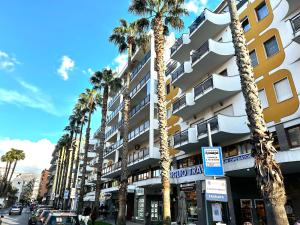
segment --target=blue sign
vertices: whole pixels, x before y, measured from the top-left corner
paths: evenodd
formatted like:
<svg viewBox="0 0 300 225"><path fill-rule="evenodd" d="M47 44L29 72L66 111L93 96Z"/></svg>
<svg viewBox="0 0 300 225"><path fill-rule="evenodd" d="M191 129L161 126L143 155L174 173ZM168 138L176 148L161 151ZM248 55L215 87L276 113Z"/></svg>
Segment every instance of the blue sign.
<svg viewBox="0 0 300 225"><path fill-rule="evenodd" d="M202 153L203 163L204 175L207 176L224 176L223 162L222 155L222 148L220 147L202 147Z"/></svg>
<svg viewBox="0 0 300 225"><path fill-rule="evenodd" d="M206 200L209 201L213 201L224 202L228 202L228 198L227 194L218 194L206 193Z"/></svg>
<svg viewBox="0 0 300 225"><path fill-rule="evenodd" d="M216 179L212 180L208 179L209 180L205 180L205 184L206 190L205 192L206 200L211 201L217 201L226 202L228 201L227 188L227 183L225 179Z"/></svg>

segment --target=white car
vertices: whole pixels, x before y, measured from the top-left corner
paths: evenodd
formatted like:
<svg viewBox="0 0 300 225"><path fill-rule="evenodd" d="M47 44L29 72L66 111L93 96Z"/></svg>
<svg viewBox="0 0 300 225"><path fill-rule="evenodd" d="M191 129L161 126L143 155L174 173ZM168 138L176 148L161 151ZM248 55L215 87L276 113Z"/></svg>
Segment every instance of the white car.
<svg viewBox="0 0 300 225"><path fill-rule="evenodd" d="M9 211L9 215L14 215L12 214L17 215L21 215L22 212L20 207L16 206L12 206Z"/></svg>

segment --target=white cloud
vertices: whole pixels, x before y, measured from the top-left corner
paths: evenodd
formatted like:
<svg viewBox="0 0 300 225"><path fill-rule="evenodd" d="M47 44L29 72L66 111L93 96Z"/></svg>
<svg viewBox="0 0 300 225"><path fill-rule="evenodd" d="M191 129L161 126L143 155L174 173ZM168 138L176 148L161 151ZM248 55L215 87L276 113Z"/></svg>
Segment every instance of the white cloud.
<svg viewBox="0 0 300 225"><path fill-rule="evenodd" d="M127 62L127 54L121 54L119 55L115 58L113 63L112 65L115 71L119 72L126 66Z"/></svg>
<svg viewBox="0 0 300 225"><path fill-rule="evenodd" d="M202 13L203 9L205 8L207 4L207 0L189 0L189 1L185 3L185 7L188 11L188 12L196 14L198 14Z"/></svg>
<svg viewBox="0 0 300 225"><path fill-rule="evenodd" d="M16 168L16 171L21 172L40 173L42 169L49 168L50 164L51 156L54 149L55 145L47 139L43 139L36 142L33 142L29 140L22 140L16 139L4 138L0 140L0 151L1 155L5 154L10 148L14 148L24 150L26 156L25 160L19 161ZM5 164L1 162L1 166L5 166Z"/></svg>
<svg viewBox="0 0 300 225"><path fill-rule="evenodd" d="M69 74L68 73L73 70L73 69L75 65L74 59L73 61L70 57L69 57L65 55L64 55L61 60L62 60L61 65L57 71L60 76L65 80L68 80L69 76Z"/></svg>
<svg viewBox="0 0 300 225"><path fill-rule="evenodd" d="M31 108L40 109L44 111L53 115L60 116L61 114L55 107L50 97L45 94L37 87L24 81L20 80L19 79L19 84L26 90L22 93L14 90L11 90L0 88L0 104L3 103L14 104L19 106L23 106Z"/></svg>
<svg viewBox="0 0 300 225"><path fill-rule="evenodd" d="M91 68L86 69L88 70L82 70L83 73L91 76L92 75L93 75L95 71Z"/></svg>
<svg viewBox="0 0 300 225"><path fill-rule="evenodd" d="M0 50L0 70L4 70L10 72L14 70L16 65L21 63L15 58L16 57L11 56L7 53L3 51Z"/></svg>

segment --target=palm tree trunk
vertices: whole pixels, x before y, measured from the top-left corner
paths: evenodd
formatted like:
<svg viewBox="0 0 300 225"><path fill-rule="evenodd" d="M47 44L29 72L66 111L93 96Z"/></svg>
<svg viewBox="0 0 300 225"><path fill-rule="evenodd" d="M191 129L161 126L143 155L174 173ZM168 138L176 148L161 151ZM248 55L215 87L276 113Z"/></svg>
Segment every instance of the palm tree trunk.
<svg viewBox="0 0 300 225"><path fill-rule="evenodd" d="M155 70L157 71L158 81L158 112L159 126L160 148L160 156L161 178L162 183L163 205L163 224L168 225L171 223L170 200L170 181L169 177L170 167L170 160L168 146L167 120L166 113L165 80L164 69L165 71L164 65L165 67L164 59L165 45L163 17L158 14L154 20L154 37L156 58L155 61Z"/></svg>
<svg viewBox="0 0 300 225"><path fill-rule="evenodd" d="M80 213L82 212L83 204L83 200L85 192L85 185L86 175L87 159L89 147L90 132L91 128L90 130L91 117L92 113L93 112L89 111L88 120L86 131L85 142L84 153L83 166L82 175L80 192L78 201L78 205L77 212Z"/></svg>
<svg viewBox="0 0 300 225"><path fill-rule="evenodd" d="M57 161L57 177L54 179L56 179L55 194L55 199L58 193L59 196L60 192L59 193L60 185L60 176L61 176L62 162L63 150L62 147L59 151L59 157Z"/></svg>
<svg viewBox="0 0 300 225"><path fill-rule="evenodd" d="M79 139L79 143L77 149L76 159L75 166L75 170L73 178L73 181L72 188L75 188L76 186L77 173L79 164L80 159L79 161L79 159L81 144L83 129L84 123L82 123L81 126Z"/></svg>
<svg viewBox="0 0 300 225"><path fill-rule="evenodd" d="M15 160L14 163L12 170L12 171L8 180L8 183L10 183L12 178L12 176L15 170L17 162L17 160Z"/></svg>
<svg viewBox="0 0 300 225"><path fill-rule="evenodd" d="M4 194L4 187L7 181L7 177L8 169L9 161L6 161L6 165L4 175L3 173L2 181L0 185L0 186L1 196L3 192Z"/></svg>
<svg viewBox="0 0 300 225"><path fill-rule="evenodd" d="M64 146L62 150L63 152L62 158L61 161L61 167L60 171L59 184L59 203L63 200L62 197L63 193L62 195L63 189L63 172L65 167L66 153L66 147Z"/></svg>
<svg viewBox="0 0 300 225"><path fill-rule="evenodd" d="M128 175L128 144L129 122L129 113L131 100L129 91L130 73L132 68L131 67L132 50L132 46L129 42L128 49L128 63L129 71L126 75L124 95L124 102L123 117L124 123L123 121L124 126L123 135L123 148L122 152L121 171L121 177L119 191L119 208L118 212L117 225L126 225L126 207L127 197Z"/></svg>
<svg viewBox="0 0 300 225"><path fill-rule="evenodd" d="M99 209L100 200L99 202L99 200L101 188L102 167L103 161L103 156L105 140L105 135L107 111L107 104L109 91L109 87L106 85L104 88L102 102L102 112L101 117L102 115L101 121L101 125L100 132L99 137L100 135L100 142L98 150L97 148L98 153L98 157L97 176L96 184L95 197L94 207L98 213Z"/></svg>
<svg viewBox="0 0 300 225"><path fill-rule="evenodd" d="M249 127L251 131L254 148L253 152L255 157L255 162L256 178L264 199L266 207L268 224L271 225L289 225L284 206L286 201L286 196L282 173L279 166L275 160L275 156L276 150L273 145L273 139L271 134L268 130L265 122L261 105L258 95L258 89L255 81L247 44L241 24L239 19L235 0L227 0L231 16L231 24L230 24L237 62L241 80L242 91L246 102L246 111L249 122Z"/></svg>
<svg viewBox="0 0 300 225"><path fill-rule="evenodd" d="M11 165L12 163L10 160L8 163L8 169L6 174L5 175L3 186L2 191L3 194L5 194L8 184L8 177L11 169Z"/></svg>

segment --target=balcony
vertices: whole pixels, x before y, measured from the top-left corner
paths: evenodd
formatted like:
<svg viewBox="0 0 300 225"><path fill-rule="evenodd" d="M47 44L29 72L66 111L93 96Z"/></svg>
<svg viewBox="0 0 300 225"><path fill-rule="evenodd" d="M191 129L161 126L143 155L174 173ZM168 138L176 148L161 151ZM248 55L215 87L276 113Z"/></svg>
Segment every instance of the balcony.
<svg viewBox="0 0 300 225"><path fill-rule="evenodd" d="M123 101L117 108L115 111L110 114L107 118L107 124L108 126L110 122L115 118L116 118L116 117L118 114L122 109L124 105Z"/></svg>
<svg viewBox="0 0 300 225"><path fill-rule="evenodd" d="M123 125L123 120L120 121L116 124L112 126L110 130L108 130L105 134L105 139L106 141L110 141L110 137L111 139Z"/></svg>
<svg viewBox="0 0 300 225"><path fill-rule="evenodd" d="M143 123L128 134L128 138L129 142L133 142L133 141L137 142L140 141L144 141L148 139L148 137L147 135L150 127L150 123L151 122L147 121Z"/></svg>
<svg viewBox="0 0 300 225"><path fill-rule="evenodd" d="M124 90L124 88L123 88L117 92L108 103L108 109L109 111L113 111L117 108L119 101L116 101L120 99L121 92L122 94Z"/></svg>
<svg viewBox="0 0 300 225"><path fill-rule="evenodd" d="M288 10L289 8L288 12L288 16L289 15L293 13L298 9L300 8L300 1L298 0L287 0L288 4Z"/></svg>
<svg viewBox="0 0 300 225"><path fill-rule="evenodd" d="M187 129L178 133L173 136L173 142L174 148L185 151L187 149L194 145L193 144L197 142L197 132L195 127L191 127Z"/></svg>
<svg viewBox="0 0 300 225"><path fill-rule="evenodd" d="M103 172L103 177L108 178L113 177L118 174L120 173L121 165L121 161L114 163L111 165L104 168L103 167L102 174Z"/></svg>
<svg viewBox="0 0 300 225"><path fill-rule="evenodd" d="M148 72L140 81L133 89L130 93L130 97L131 99L135 97L142 88L143 90L143 87L145 87L147 83L150 79L150 72Z"/></svg>
<svg viewBox="0 0 300 225"><path fill-rule="evenodd" d="M212 140L215 146L216 145L220 144L229 140L235 141L233 140L238 139L250 133L247 123L248 123L247 117L245 116L233 116L223 115L219 114L205 121L200 122L196 125L197 129L198 143L196 143L202 145L200 146L204 146L208 145L207 130L207 125L209 122L211 128Z"/></svg>
<svg viewBox="0 0 300 225"><path fill-rule="evenodd" d="M130 80L132 81L140 72L145 72L144 70L145 66L150 60L151 55L151 51L149 51L144 57L141 61L141 62L138 63L133 70L130 76Z"/></svg>
<svg viewBox="0 0 300 225"><path fill-rule="evenodd" d="M186 82L187 77L189 77L189 75L187 75L193 71L191 66L191 62L189 61L182 63L176 70L175 70L171 73L172 81L173 85L180 88L185 87L186 89L187 85L183 83Z"/></svg>
<svg viewBox="0 0 300 225"><path fill-rule="evenodd" d="M293 40L299 44L300 44L300 14L297 15L291 19L291 24L293 29L294 35L294 36ZM300 4L300 1L299 2Z"/></svg>
<svg viewBox="0 0 300 225"><path fill-rule="evenodd" d="M193 93L186 93L185 95L181 97L173 103L173 114L180 117L184 119L184 120L190 116L190 112L189 111L191 106L195 104L194 102L194 98Z"/></svg>
<svg viewBox="0 0 300 225"><path fill-rule="evenodd" d="M129 114L129 116L131 120L130 126L133 127L140 123L144 118L145 120L145 115L147 115L147 111L150 101L150 95L147 95L141 102L132 108Z"/></svg>
<svg viewBox="0 0 300 225"><path fill-rule="evenodd" d="M105 148L104 151L104 157L108 156L109 155L113 152L119 149L123 146L123 139L120 139L120 140L111 145L110 146Z"/></svg>
<svg viewBox="0 0 300 225"><path fill-rule="evenodd" d="M89 160L90 159L97 157L97 153L93 151L92 152L88 152L87 156Z"/></svg>
<svg viewBox="0 0 300 225"><path fill-rule="evenodd" d="M191 46L187 45L192 41L190 41L189 34L183 34L181 37L176 40L174 44L171 48L171 58L179 62L182 62L188 60L190 51L191 51Z"/></svg>

